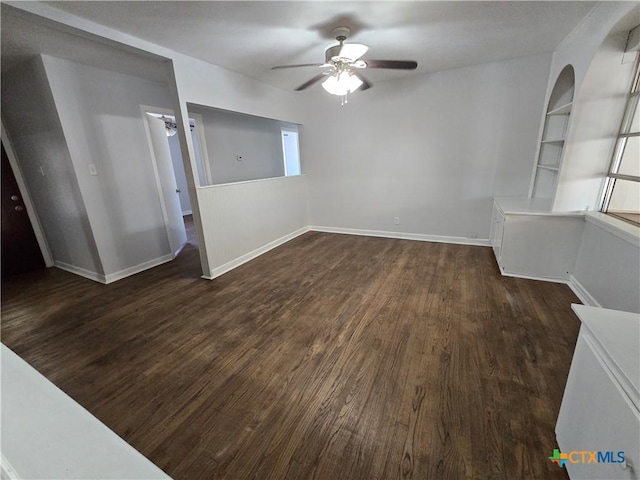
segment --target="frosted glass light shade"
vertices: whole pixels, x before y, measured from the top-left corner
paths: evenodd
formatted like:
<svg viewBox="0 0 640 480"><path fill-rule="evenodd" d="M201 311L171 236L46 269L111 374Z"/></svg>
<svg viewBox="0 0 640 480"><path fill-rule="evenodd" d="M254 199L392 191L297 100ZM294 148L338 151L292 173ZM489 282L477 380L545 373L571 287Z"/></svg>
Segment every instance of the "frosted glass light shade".
<svg viewBox="0 0 640 480"><path fill-rule="evenodd" d="M334 95L341 96L351 93L359 88L363 83L358 77L347 72L341 72L338 76L333 75L328 77L322 84L323 88L329 93Z"/></svg>

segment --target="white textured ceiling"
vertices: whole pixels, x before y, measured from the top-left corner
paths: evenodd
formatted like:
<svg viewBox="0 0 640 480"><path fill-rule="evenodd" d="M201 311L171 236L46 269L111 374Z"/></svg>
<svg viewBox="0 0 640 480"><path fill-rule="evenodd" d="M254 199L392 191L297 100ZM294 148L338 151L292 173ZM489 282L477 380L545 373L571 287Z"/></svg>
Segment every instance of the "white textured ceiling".
<svg viewBox="0 0 640 480"><path fill-rule="evenodd" d="M362 2L334 1L323 2L305 1L195 1L127 1L47 2L51 6L177 51L229 69L283 89L292 89L316 73L315 68L272 71L270 67L281 64L322 62L325 48L334 43L329 32L338 25L352 28L351 40L371 47L364 59L406 59L418 61L418 72L371 70L365 73L375 83L400 76L431 72L553 51L594 6L596 2L576 1L509 2L426 1Z"/></svg>

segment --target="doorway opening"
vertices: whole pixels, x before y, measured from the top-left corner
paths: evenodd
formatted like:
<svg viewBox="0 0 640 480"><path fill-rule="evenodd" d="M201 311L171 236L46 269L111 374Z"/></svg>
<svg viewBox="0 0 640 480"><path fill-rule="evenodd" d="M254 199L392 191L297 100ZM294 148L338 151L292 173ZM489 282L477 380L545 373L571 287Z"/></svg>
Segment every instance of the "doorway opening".
<svg viewBox="0 0 640 480"><path fill-rule="evenodd" d="M175 258L187 243L198 249L198 238L193 219L192 211L182 154L177 133L176 120L172 110L155 107L141 107L145 124L159 194L159 198L165 222L170 248ZM205 181L207 173L202 158L200 143L196 126L197 118L189 118L190 127L195 153L198 177L195 182L201 184Z"/></svg>
<svg viewBox="0 0 640 480"><path fill-rule="evenodd" d="M282 128L281 130L283 150L284 164L285 176L301 175L299 148L299 141L297 129Z"/></svg>

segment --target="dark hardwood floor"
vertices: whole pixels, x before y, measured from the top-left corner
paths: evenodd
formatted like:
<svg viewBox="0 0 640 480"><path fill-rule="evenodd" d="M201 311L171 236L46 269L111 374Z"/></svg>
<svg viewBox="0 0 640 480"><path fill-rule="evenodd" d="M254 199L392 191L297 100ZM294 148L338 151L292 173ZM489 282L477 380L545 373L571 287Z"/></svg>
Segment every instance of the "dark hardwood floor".
<svg viewBox="0 0 640 480"><path fill-rule="evenodd" d="M556 446L554 428L579 326L569 304L578 300L566 285L501 277L490 248L309 232L213 281L201 280L196 246L187 245L177 260L107 286L55 269L10 279L2 287L2 341L175 479L548 479L567 478L564 470L547 460Z"/></svg>

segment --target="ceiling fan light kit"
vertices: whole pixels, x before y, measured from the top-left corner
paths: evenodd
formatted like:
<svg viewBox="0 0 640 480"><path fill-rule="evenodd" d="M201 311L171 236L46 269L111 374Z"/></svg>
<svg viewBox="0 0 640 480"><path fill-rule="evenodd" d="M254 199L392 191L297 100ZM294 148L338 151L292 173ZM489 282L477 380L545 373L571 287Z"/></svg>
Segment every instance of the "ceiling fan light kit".
<svg viewBox="0 0 640 480"><path fill-rule="evenodd" d="M321 85L328 93L342 97L342 106L347 102L347 95L357 90L369 89L372 85L358 70L369 68L379 68L409 70L417 69L417 62L413 61L389 60L359 60L368 50L367 45L352 43L348 44L344 43L350 33L349 27L339 27L333 30L333 34L339 43L330 47L325 50L325 64L305 64L276 66L271 69L277 69L301 67L319 67L327 69L295 89L297 91L303 90L325 78Z"/></svg>
<svg viewBox="0 0 640 480"><path fill-rule="evenodd" d="M322 83L322 87L330 94L341 96L345 96L361 87L363 83L358 77L347 72L342 72L337 75L331 75Z"/></svg>

